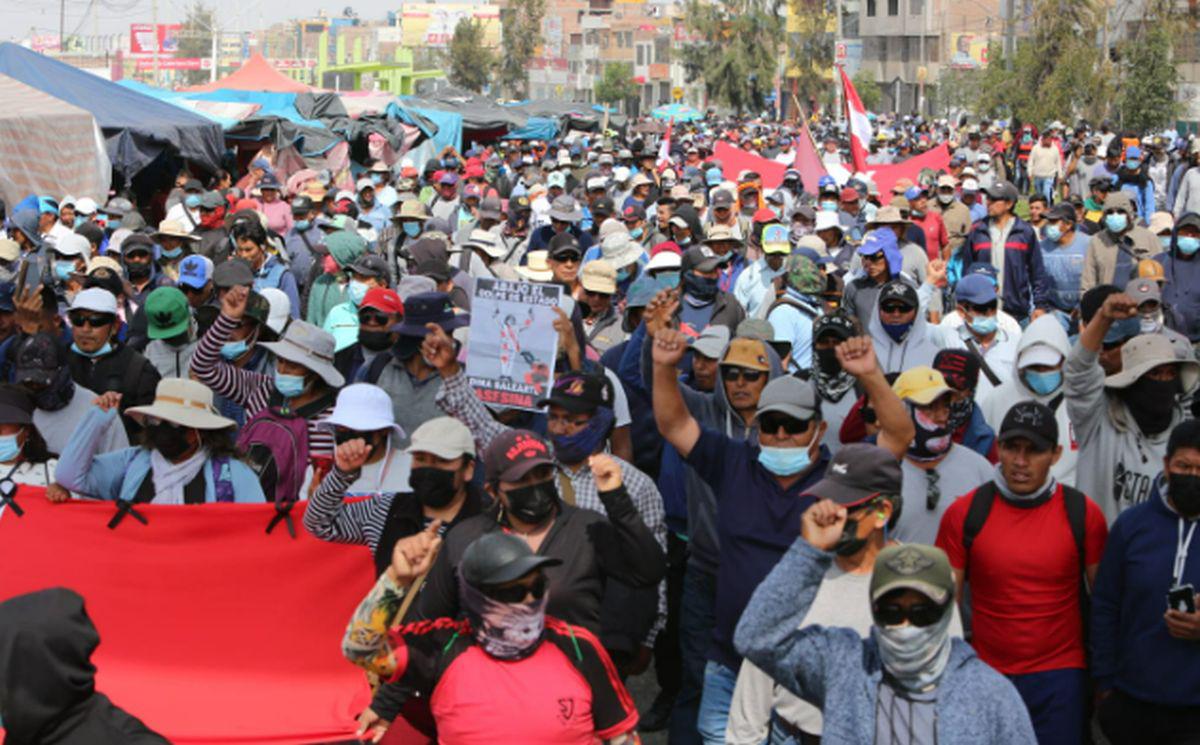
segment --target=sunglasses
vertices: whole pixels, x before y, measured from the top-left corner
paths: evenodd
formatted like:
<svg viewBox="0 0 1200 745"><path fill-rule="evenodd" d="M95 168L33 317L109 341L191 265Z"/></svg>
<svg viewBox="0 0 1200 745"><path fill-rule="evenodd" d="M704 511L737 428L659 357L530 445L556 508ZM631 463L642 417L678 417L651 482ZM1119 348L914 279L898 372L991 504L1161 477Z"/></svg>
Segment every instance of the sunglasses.
<svg viewBox="0 0 1200 745"><path fill-rule="evenodd" d="M775 434L782 428L786 435L793 436L802 434L809 429L809 420L801 420L784 414L771 412L759 417L759 428L761 432Z"/></svg>
<svg viewBox="0 0 1200 745"><path fill-rule="evenodd" d="M964 302L963 304L965 308L973 313L980 314L989 314L997 310L998 306L998 302L992 302L980 305L972 303Z"/></svg>
<svg viewBox="0 0 1200 745"><path fill-rule="evenodd" d="M359 318L360 324L383 325L390 323L390 319L386 314L370 311L364 311L359 314Z"/></svg>
<svg viewBox="0 0 1200 745"><path fill-rule="evenodd" d="M883 313L893 315L906 313L914 309L904 304L898 303L888 303L880 306Z"/></svg>
<svg viewBox="0 0 1200 745"><path fill-rule="evenodd" d="M527 595L531 595L535 600L539 600L545 595L548 583L544 576L538 576L531 585L520 584L504 587L483 587L482 591L484 595L500 603L514 604L523 602Z"/></svg>
<svg viewBox="0 0 1200 745"><path fill-rule="evenodd" d="M906 608L897 604L888 603L876 606L873 611L874 618L879 625L886 626L899 626L906 620L915 627L927 627L936 623L944 616L945 607L930 603L921 603Z"/></svg>
<svg viewBox="0 0 1200 745"><path fill-rule="evenodd" d="M877 253L875 254L863 256L863 261L871 263L877 263L885 260L886 256L882 253Z"/></svg>
<svg viewBox="0 0 1200 745"><path fill-rule="evenodd" d="M722 366L721 371L722 379L729 382L735 382L740 379L750 383L757 382L765 376L767 372L732 366Z"/></svg>
<svg viewBox="0 0 1200 745"><path fill-rule="evenodd" d="M581 261L581 254L573 252L564 252L552 256L551 259L560 263L577 263Z"/></svg>
<svg viewBox="0 0 1200 745"><path fill-rule="evenodd" d="M86 325L93 328L98 328L110 325L114 322L115 317L108 314L98 315L94 315L83 313L69 313L68 318L72 326L78 327L82 327Z"/></svg>

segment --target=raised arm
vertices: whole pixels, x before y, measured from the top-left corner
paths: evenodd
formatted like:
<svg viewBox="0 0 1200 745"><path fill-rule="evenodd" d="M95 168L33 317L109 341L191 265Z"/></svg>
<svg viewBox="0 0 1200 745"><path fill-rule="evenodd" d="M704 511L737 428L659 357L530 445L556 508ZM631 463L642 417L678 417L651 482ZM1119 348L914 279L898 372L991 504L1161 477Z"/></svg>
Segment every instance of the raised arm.
<svg viewBox="0 0 1200 745"><path fill-rule="evenodd" d="M216 393L231 400L249 410L256 410L262 406L251 406L252 400L261 396L265 402L272 384L268 377L259 373L241 369L224 361L220 356L221 349L234 329L239 325L244 314L250 288L240 286L229 289L221 300L221 312L197 345L191 361L191 372L196 379L208 386Z"/></svg>
<svg viewBox="0 0 1200 745"><path fill-rule="evenodd" d="M676 367L687 348L686 337L676 329L659 329L654 338L652 355L653 363L653 405L656 423L660 432L669 443L685 458L690 454L701 434L700 426L688 410L680 391Z"/></svg>
<svg viewBox="0 0 1200 745"><path fill-rule="evenodd" d="M92 406L80 421L60 456L55 473L55 482L71 492L99 499L116 499L119 495L126 471L136 449L129 448L102 454L97 454L107 438L107 431L117 417L121 393L109 392L95 399Z"/></svg>
<svg viewBox="0 0 1200 745"><path fill-rule="evenodd" d="M321 482L306 507L303 519L304 528L317 538L327 541L363 545L369 543L364 529L376 504L375 498L349 503L345 503L346 492L358 477L363 464L370 453L370 446L362 439L354 439L338 445L335 451L334 466Z"/></svg>
<svg viewBox="0 0 1200 745"><path fill-rule="evenodd" d="M875 411L880 428L877 442L879 446L893 453L898 459L903 457L915 435L915 427L902 401L891 388L878 365L870 336L861 336L846 340L837 346L835 351L842 368L856 378L864 390L868 400Z"/></svg>

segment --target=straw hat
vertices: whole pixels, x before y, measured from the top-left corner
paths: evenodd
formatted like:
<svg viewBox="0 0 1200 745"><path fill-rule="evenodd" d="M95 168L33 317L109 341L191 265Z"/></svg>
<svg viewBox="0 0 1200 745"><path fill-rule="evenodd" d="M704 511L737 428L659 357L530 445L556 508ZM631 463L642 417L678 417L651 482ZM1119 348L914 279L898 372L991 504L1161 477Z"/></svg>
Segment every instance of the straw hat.
<svg viewBox="0 0 1200 745"><path fill-rule="evenodd" d="M185 230L183 225L179 221L173 220L164 220L159 223L158 229L153 235L154 238L165 237L173 237L191 241L200 241L199 237Z"/></svg>
<svg viewBox="0 0 1200 745"><path fill-rule="evenodd" d="M547 264L548 252L543 250L529 252L526 256L526 265L516 267L517 273L526 280L534 282L550 282L553 278L553 273Z"/></svg>
<svg viewBox="0 0 1200 745"><path fill-rule="evenodd" d="M163 378L157 385L154 403L148 406L130 407L126 413L140 422L142 417L154 417L180 426L198 429L215 430L235 426L235 422L219 415L213 406L213 394L210 388L201 383L189 379L175 378Z"/></svg>

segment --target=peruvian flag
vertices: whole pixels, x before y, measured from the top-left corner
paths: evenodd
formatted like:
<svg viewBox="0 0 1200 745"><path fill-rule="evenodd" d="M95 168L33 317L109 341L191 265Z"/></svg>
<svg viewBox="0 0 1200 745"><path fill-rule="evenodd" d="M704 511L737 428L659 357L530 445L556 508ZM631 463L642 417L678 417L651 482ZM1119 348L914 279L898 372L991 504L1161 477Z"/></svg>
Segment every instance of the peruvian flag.
<svg viewBox="0 0 1200 745"><path fill-rule="evenodd" d="M851 81L844 68L839 66L847 117L853 170L857 172L864 172L868 170L866 160L867 150L871 136L871 126L865 109Z"/></svg>
<svg viewBox="0 0 1200 745"><path fill-rule="evenodd" d="M673 127L673 116L669 121L667 129L660 143L656 164L660 171L671 166L670 153L671 139Z"/></svg>

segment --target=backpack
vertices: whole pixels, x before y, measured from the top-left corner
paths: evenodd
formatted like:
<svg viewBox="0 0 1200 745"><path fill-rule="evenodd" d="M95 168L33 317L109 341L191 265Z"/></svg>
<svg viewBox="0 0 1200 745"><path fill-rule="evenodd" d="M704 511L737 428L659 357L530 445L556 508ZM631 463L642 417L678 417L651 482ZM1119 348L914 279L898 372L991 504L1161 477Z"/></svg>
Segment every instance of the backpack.
<svg viewBox="0 0 1200 745"><path fill-rule="evenodd" d="M273 395L270 404L250 417L242 429L237 442L237 448L245 454L246 462L259 478L266 499L286 511L297 500L309 461L308 418L322 411L332 403L336 393L331 392L297 409L290 409L278 393Z"/></svg>

